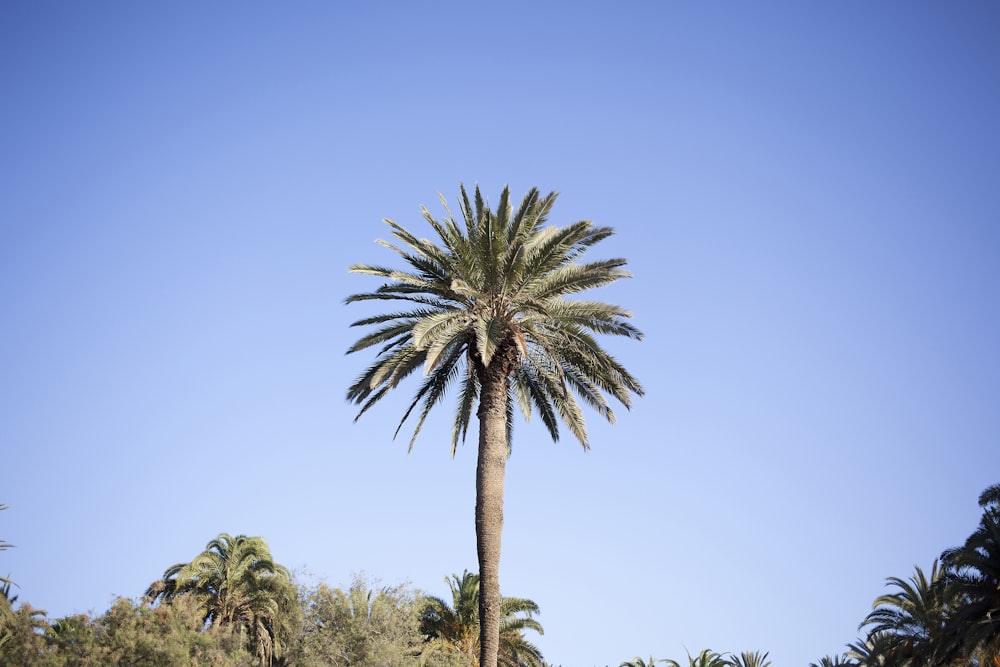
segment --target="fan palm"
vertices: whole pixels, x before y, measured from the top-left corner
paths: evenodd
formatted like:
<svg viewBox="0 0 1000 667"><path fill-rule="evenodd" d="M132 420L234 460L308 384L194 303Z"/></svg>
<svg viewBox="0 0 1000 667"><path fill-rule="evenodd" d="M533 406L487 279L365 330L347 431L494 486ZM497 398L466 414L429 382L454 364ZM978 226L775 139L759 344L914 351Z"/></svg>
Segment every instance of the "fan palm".
<svg viewBox="0 0 1000 667"><path fill-rule="evenodd" d="M359 319L351 326L374 327L347 351L351 353L377 347L376 359L348 390L347 399L360 406L358 418L407 377L422 368L425 377L396 432L416 409L418 413L411 448L430 410L457 384L458 398L451 438L452 455L466 435L474 409L479 422L475 520L482 593L479 603L482 667L496 667L499 644L500 602L499 567L503 511L503 483L516 405L528 419L535 410L553 439L558 439L560 419L586 450L589 446L583 414L577 396L611 423L616 419L605 393L629 408L632 394L642 395L642 385L595 341L594 333L641 339L642 333L627 321L631 314L618 306L590 300L566 298L628 277L624 259L580 262L589 248L614 232L585 220L560 228L546 225L557 194L542 195L532 188L515 211L505 187L494 212L486 205L477 185L472 204L464 187L460 188L461 223L450 214L438 221L425 208L422 215L437 235L439 243L417 237L392 220L385 220L398 244L379 242L403 257L407 270L364 264L351 265L351 272L375 276L386 281L374 291L347 297L347 304L372 300L406 303L403 309Z"/></svg>
<svg viewBox="0 0 1000 667"><path fill-rule="evenodd" d="M877 648L877 656L881 663L896 667L923 667L933 664L935 651L944 631L944 626L951 608L949 603L950 591L944 586L943 571L935 560L929 578L920 567L915 567L915 574L908 580L890 576L886 584L897 588L896 592L878 597L873 604L873 609L860 626L870 628L870 635L879 637L872 645L873 651Z"/></svg>
<svg viewBox="0 0 1000 667"><path fill-rule="evenodd" d="M993 662L1000 653L1000 484L987 488L978 499L983 511L979 526L961 547L948 550L941 555L947 570L947 586L958 601L949 623L942 653L946 657L985 655Z"/></svg>
<svg viewBox="0 0 1000 667"><path fill-rule="evenodd" d="M182 594L191 594L202 602L205 623L234 627L247 634L247 638L261 665L270 664L282 651L284 642L291 636L294 625L292 617L298 608L296 591L287 569L273 561L269 547L262 537L233 536L224 533L208 543L205 550L189 563L175 564L165 571L163 578L150 586L145 595L153 599L161 598L168 601Z"/></svg>
<svg viewBox="0 0 1000 667"><path fill-rule="evenodd" d="M421 631L429 640L424 652L424 660L436 653L457 654L473 665L479 666L479 616L480 576L465 571L461 576L455 575L445 581L450 585L452 600L451 604L438 597L427 597L421 619ZM524 637L524 631L531 630L543 634L542 626L533 616L538 613L538 606L531 600L512 597L500 597L500 614L498 664L504 667L542 667L544 663L541 651Z"/></svg>

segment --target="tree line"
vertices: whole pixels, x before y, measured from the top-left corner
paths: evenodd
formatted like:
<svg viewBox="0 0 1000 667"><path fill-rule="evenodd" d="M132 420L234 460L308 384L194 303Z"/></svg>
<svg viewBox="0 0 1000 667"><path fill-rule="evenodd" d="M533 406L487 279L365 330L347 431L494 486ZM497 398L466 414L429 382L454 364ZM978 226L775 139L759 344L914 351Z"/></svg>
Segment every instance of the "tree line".
<svg viewBox="0 0 1000 667"><path fill-rule="evenodd" d="M858 626L865 634L839 655L825 657L811 667L927 667L950 666L1000 667L1000 483L983 490L979 498L982 515L977 527L962 545L945 550L932 565L929 574L917 565L911 578L889 577L886 583L893 591L876 598L871 611Z"/></svg>
<svg viewBox="0 0 1000 667"><path fill-rule="evenodd" d="M54 619L27 603L19 603L10 580L0 580L0 667L94 667L101 665L140 667L321 667L467 667L479 665L479 575L467 571L446 578L450 594L439 598L406 585L385 586L359 575L345 588L297 582L288 569L275 561L264 538L221 534L190 562L172 565L137 599L119 598L100 616L77 614ZM1000 486L987 487L978 500L983 512L978 526L962 545L945 550L927 573L918 566L910 578L889 577L886 582L892 591L878 597L859 627L864 635L836 656L824 656L809 667L1000 667ZM538 605L530 599L501 596L498 659L503 667L550 667L532 638L543 633ZM721 653L706 649L683 660L635 656L618 667L771 667L767 652Z"/></svg>
<svg viewBox="0 0 1000 667"><path fill-rule="evenodd" d="M823 656L808 667L1000 667L1000 483L983 490L979 498L982 515L977 527L962 545L945 550L934 562L929 574L918 566L911 578L888 577L887 584L893 591L877 597L859 627L864 634L839 654ZM696 656L687 655L688 667L769 667L768 652L746 652L728 655L705 649ZM651 667L660 663L666 667L681 667L681 663L672 659L642 658L638 656L618 667Z"/></svg>
<svg viewBox="0 0 1000 667"><path fill-rule="evenodd" d="M479 577L467 571L446 579L452 592L449 598L430 596L407 585L382 586L359 575L345 588L297 583L287 568L275 562L264 538L221 534L190 562L172 565L137 599L118 598L107 612L95 617L80 613L51 621L44 612L18 600L8 580L0 584L0 667L92 667L110 665L137 667L311 667L330 666L387 667L462 667L477 663L480 648L478 615ZM538 607L531 599L501 597L499 661L506 667L543 667L541 651L525 636L525 631L544 632L537 619Z"/></svg>

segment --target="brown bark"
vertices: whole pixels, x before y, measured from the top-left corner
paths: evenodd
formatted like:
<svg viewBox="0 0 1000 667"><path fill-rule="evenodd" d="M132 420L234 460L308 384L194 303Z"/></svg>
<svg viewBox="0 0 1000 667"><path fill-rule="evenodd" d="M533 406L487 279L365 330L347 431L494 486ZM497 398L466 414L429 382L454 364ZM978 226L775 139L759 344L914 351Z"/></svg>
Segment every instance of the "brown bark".
<svg viewBox="0 0 1000 667"><path fill-rule="evenodd" d="M476 508L475 513L478 557L480 572L479 612L480 626L480 654L479 667L497 667L499 644L500 601L499 568L503 519L503 502L505 466L508 452L506 407L509 371L516 356L516 349L509 349L495 355L489 368L478 367L481 385L479 411L479 446L476 479Z"/></svg>

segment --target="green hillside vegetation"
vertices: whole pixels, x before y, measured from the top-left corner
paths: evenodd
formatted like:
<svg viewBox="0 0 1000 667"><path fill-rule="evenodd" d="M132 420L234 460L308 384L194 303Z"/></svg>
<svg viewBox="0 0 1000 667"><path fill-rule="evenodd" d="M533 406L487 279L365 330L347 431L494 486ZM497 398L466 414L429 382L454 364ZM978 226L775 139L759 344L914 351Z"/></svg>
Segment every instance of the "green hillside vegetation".
<svg viewBox="0 0 1000 667"><path fill-rule="evenodd" d="M385 586L357 574L346 588L299 582L273 558L264 538L222 533L188 563L173 564L137 599L118 598L101 616L78 614L54 619L20 599L9 579L0 583L0 667L263 667L472 667L479 664L479 576L468 572L446 578L449 596L438 597L406 585ZM978 500L983 512L978 526L962 545L945 550L927 571L917 567L910 578L888 577L886 593L877 597L859 627L864 633L842 653L823 656L807 667L1000 667L1000 486L986 488ZM507 667L550 667L534 642L543 631L538 604L527 598L501 597L499 663ZM619 667L772 667L767 652L722 653L706 649L680 660L656 657L623 659Z"/></svg>

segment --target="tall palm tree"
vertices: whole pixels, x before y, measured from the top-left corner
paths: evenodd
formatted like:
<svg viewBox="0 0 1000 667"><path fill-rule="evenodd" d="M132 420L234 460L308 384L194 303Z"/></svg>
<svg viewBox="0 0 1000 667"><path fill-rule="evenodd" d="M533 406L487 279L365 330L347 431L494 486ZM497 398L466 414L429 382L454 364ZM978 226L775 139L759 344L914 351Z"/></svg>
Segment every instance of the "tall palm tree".
<svg viewBox="0 0 1000 667"><path fill-rule="evenodd" d="M919 566L915 568L915 574L908 580L890 576L886 584L895 587L895 592L878 597L873 604L873 609L861 624L861 628L868 627L870 636L877 636L878 640L872 643L872 654L868 659L879 658L881 662L892 667L928 667L935 662L935 652L944 631L945 623L952 607L949 599L952 593L943 584L944 571L936 560L928 577Z"/></svg>
<svg viewBox="0 0 1000 667"><path fill-rule="evenodd" d="M465 571L461 576L455 575L445 580L450 586L452 600L450 604L441 598L427 597L421 619L421 631L429 640L424 651L424 660L437 653L454 654L460 656L477 667L481 664L478 659L480 651L479 618L480 576ZM531 630L543 635L543 628L534 616L539 611L536 603L527 599L501 596L498 665L505 667L543 667L543 658L539 649L524 637L524 631Z"/></svg>
<svg viewBox="0 0 1000 667"><path fill-rule="evenodd" d="M437 235L438 243L415 236L396 222L385 220L398 244L379 242L402 257L406 270L367 264L351 265L351 272L375 276L386 281L374 291L350 296L346 303L374 300L406 303L402 309L359 319L351 326L374 327L347 351L351 353L377 347L376 359L348 390L347 398L360 406L359 417L408 376L422 369L425 378L396 431L420 405L411 448L430 410L457 384L458 400L452 432L452 454L466 435L474 409L479 422L475 520L482 593L479 601L481 661L483 667L496 667L499 644L500 603L499 568L503 510L503 484L516 404L527 418L536 410L553 439L558 439L560 418L586 450L589 446L582 410L576 396L612 423L616 419L605 393L629 408L632 394L642 395L642 385L595 341L593 334L610 334L640 340L643 334L626 320L632 315L618 306L590 300L566 298L628 277L624 259L580 262L588 249L614 232L585 220L560 228L546 225L557 194L542 196L536 188L528 192L515 212L506 186L493 212L476 186L473 205L463 185L460 189L460 222L444 206L448 216L438 221L425 208L422 215Z"/></svg>
<svg viewBox="0 0 1000 667"><path fill-rule="evenodd" d="M810 663L810 667L855 667L858 663L854 662L846 655L841 654L841 655L832 656L828 655L822 657L818 662Z"/></svg>
<svg viewBox="0 0 1000 667"><path fill-rule="evenodd" d="M848 651L844 657L845 664L859 665L861 667L886 667L892 663L894 647L898 644L898 639L894 633L888 631L870 632L864 640L860 639L848 645Z"/></svg>
<svg viewBox="0 0 1000 667"><path fill-rule="evenodd" d="M945 658L984 655L991 661L1000 663L1000 483L984 490L979 499L983 514L978 527L962 546L945 551L941 556L947 570L946 583L957 600L956 608L949 621L942 654Z"/></svg>
<svg viewBox="0 0 1000 667"><path fill-rule="evenodd" d="M180 595L189 594L201 600L205 622L215 625L229 626L245 634L252 650L257 656L262 666L270 664L282 651L285 643L291 636L295 625L294 616L298 609L297 594L288 570L274 561L266 541L260 537L234 536L224 533L208 543L204 551L189 563L175 564L166 570L162 579L152 584L145 594L153 600L160 598L169 601Z"/></svg>
<svg viewBox="0 0 1000 667"><path fill-rule="evenodd" d="M730 664L723 655L709 649L704 649L696 656L692 656L688 652L689 667L726 667Z"/></svg>

